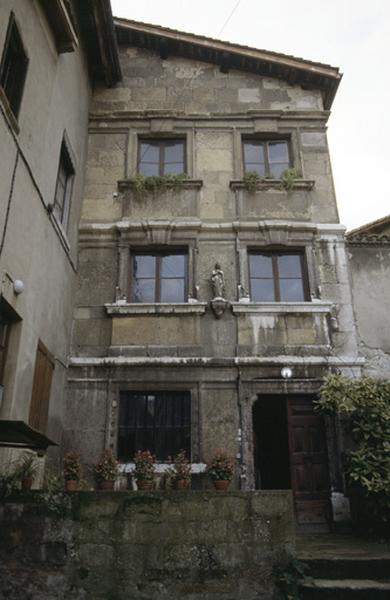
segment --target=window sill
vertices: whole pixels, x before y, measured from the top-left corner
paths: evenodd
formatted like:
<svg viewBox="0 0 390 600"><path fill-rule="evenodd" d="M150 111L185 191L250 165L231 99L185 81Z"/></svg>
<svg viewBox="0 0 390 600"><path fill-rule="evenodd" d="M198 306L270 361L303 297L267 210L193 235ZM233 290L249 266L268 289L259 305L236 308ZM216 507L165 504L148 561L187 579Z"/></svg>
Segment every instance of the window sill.
<svg viewBox="0 0 390 600"><path fill-rule="evenodd" d="M174 184L176 185L165 185L155 190L142 190L142 193L152 193L178 189L198 189L202 188L203 184L203 180L195 179L184 179L181 181ZM129 179L123 180L118 180L118 187L119 191L123 191L129 189L135 189L135 183Z"/></svg>
<svg viewBox="0 0 390 600"><path fill-rule="evenodd" d="M155 474L163 474L167 472L173 466L168 463L154 463L155 469ZM191 474L197 474L205 472L207 464L203 463L191 463ZM135 469L135 465L132 461L128 463L123 463L119 466L122 473L130 473Z"/></svg>
<svg viewBox="0 0 390 600"><path fill-rule="evenodd" d="M141 314L146 315L167 315L204 314L206 311L207 303L196 302L182 303L121 303L106 304L104 305L108 315L113 316L118 316L137 315Z"/></svg>
<svg viewBox="0 0 390 600"><path fill-rule="evenodd" d="M0 86L0 104L3 109L6 119L10 127L15 134L19 134L20 130L17 120L14 114L11 109L6 95L2 86Z"/></svg>
<svg viewBox="0 0 390 600"><path fill-rule="evenodd" d="M291 186L288 190L280 179L266 179L257 183L255 192L259 191L276 190L288 192L288 191L301 190L311 190L314 188L315 182L314 180L304 179L297 179L293 181ZM248 191L245 184L244 180L231 180L229 185L231 190L244 190Z"/></svg>
<svg viewBox="0 0 390 600"><path fill-rule="evenodd" d="M297 313L295 314L309 313L313 314L322 313L331 313L333 304L329 302L325 302L317 300L305 302L269 302L265 303L255 302L235 302L231 304L233 314L240 314L244 313L253 314L268 314L272 313L285 314Z"/></svg>

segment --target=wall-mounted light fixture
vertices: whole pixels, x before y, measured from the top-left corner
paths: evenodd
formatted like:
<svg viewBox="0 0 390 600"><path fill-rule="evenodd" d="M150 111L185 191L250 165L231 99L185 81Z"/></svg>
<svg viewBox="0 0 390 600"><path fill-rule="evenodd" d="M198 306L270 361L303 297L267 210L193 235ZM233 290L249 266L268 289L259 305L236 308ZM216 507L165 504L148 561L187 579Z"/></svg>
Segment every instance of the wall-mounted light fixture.
<svg viewBox="0 0 390 600"><path fill-rule="evenodd" d="M282 378L286 379L290 379L292 377L293 373L292 369L289 367L283 367L281 370L281 374Z"/></svg>
<svg viewBox="0 0 390 600"><path fill-rule="evenodd" d="M25 289L24 284L22 280L16 279L13 284L14 292L17 295L21 294L24 290Z"/></svg>

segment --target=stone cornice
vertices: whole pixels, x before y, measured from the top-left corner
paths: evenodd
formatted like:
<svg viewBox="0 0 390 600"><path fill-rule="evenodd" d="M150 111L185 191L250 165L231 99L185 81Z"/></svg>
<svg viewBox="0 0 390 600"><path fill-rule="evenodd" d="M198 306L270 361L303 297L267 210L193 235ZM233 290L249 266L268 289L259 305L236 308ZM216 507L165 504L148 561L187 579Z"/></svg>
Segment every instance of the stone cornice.
<svg viewBox="0 0 390 600"><path fill-rule="evenodd" d="M280 179L265 179L257 182L255 191L260 191L275 190L287 192L291 190L311 190L314 188L315 182L314 180L302 179L296 179L291 183L291 187L287 188L284 184ZM229 185L232 190L247 190L244 180L232 180Z"/></svg>
<svg viewBox="0 0 390 600"><path fill-rule="evenodd" d="M178 303L121 303L119 302L114 304L104 304L105 308L108 315L115 317L138 315L185 315L204 314L206 311L207 303L200 302Z"/></svg>
<svg viewBox="0 0 390 600"><path fill-rule="evenodd" d="M390 245L390 235L386 234L370 234L363 234L347 235L347 241L348 245L361 246L369 245L380 246L386 246Z"/></svg>
<svg viewBox="0 0 390 600"><path fill-rule="evenodd" d="M279 302L269 303L247 302L235 302L231 303L232 310L233 314L261 314L265 315L274 314L289 314L293 313L297 314L308 313L312 314L323 313L327 314L332 312L333 303L316 300L312 302Z"/></svg>

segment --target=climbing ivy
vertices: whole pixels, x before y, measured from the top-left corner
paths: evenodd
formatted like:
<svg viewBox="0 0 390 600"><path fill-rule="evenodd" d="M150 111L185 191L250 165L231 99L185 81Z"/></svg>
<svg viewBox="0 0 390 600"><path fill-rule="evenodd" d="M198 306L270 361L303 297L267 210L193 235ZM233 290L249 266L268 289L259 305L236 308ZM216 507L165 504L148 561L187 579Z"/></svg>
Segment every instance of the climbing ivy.
<svg viewBox="0 0 390 600"><path fill-rule="evenodd" d="M339 375L329 375L321 389L320 396L316 403L316 409L324 413L344 415L348 417L346 423L354 444L353 448L349 453L346 460L345 468L347 479L351 487L356 487L363 493L372 516L378 521L390 524L390 381L366 377L352 379Z"/></svg>

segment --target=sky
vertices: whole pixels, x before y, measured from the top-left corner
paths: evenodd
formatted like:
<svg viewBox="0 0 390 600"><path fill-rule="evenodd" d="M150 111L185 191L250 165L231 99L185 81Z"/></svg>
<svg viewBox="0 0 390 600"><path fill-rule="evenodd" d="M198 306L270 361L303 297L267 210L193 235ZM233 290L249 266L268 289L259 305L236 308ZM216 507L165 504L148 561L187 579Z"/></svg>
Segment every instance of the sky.
<svg viewBox="0 0 390 600"><path fill-rule="evenodd" d="M281 0L274 1L254 0L152 0L111 0L113 15L164 26L258 48L289 54L339 67L343 75L333 106L328 125L328 135L340 220L349 230L363 224L390 214L390 191L387 178L390 174L390 2L386 0Z"/></svg>

